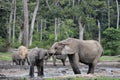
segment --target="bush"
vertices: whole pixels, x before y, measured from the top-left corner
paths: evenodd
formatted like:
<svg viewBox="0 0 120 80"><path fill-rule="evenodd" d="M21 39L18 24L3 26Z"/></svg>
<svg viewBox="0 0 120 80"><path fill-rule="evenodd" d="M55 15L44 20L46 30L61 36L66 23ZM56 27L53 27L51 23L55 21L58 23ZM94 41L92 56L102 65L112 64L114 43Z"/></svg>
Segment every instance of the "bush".
<svg viewBox="0 0 120 80"><path fill-rule="evenodd" d="M0 38L0 50L1 52L6 51L7 51L7 49L6 44L7 46L6 40L1 37Z"/></svg>
<svg viewBox="0 0 120 80"><path fill-rule="evenodd" d="M102 41L103 45L105 52L104 50L105 54L106 55L116 55L120 54L120 35L119 37L120 33L120 30L112 28L107 28L103 33L103 40Z"/></svg>

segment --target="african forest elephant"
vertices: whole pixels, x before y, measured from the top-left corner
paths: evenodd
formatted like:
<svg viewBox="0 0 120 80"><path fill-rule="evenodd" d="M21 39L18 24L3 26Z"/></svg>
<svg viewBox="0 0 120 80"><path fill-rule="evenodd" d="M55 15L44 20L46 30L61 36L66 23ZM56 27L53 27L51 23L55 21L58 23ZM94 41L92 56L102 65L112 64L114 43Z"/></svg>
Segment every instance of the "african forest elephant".
<svg viewBox="0 0 120 80"><path fill-rule="evenodd" d="M67 54L72 68L75 74L81 74L81 73L78 67L78 62L81 62L89 66L88 73L87 71L88 75L90 73L94 73L94 69L99 60L99 59L101 56L103 52L103 49L99 42L98 42L94 40L81 40L73 38L68 38L68 39L61 41L54 45L53 44L53 49L48 52L52 54L53 52L55 56L56 53L56 55L59 54Z"/></svg>
<svg viewBox="0 0 120 80"><path fill-rule="evenodd" d="M15 62L16 65L20 65L21 61L21 57L19 55L18 51L14 51L12 55L12 60L14 65Z"/></svg>
<svg viewBox="0 0 120 80"><path fill-rule="evenodd" d="M53 61L53 65L56 66L56 59L61 60L63 64L63 66L65 66L65 62L67 57L67 54L63 54L59 55L53 55L52 57Z"/></svg>
<svg viewBox="0 0 120 80"><path fill-rule="evenodd" d="M20 64L24 65L26 60L27 60L28 65L29 65L28 56L28 50L25 46L21 46L18 48L18 52L21 59L21 63Z"/></svg>
<svg viewBox="0 0 120 80"><path fill-rule="evenodd" d="M63 66L65 66L65 62L67 57L67 54L60 54L56 55L49 53L52 57L53 61L53 65L56 66L56 59L61 60L63 64ZM54 50L54 45L55 45L59 42L55 42L52 46L49 51L50 51Z"/></svg>
<svg viewBox="0 0 120 80"><path fill-rule="evenodd" d="M34 66L37 66L38 74L38 76L43 76L44 74L44 60L47 55L48 57L48 53L47 50L40 48L36 48L38 47L34 48L28 53L28 57L30 62L30 69L29 73L30 77L33 77L34 75Z"/></svg>

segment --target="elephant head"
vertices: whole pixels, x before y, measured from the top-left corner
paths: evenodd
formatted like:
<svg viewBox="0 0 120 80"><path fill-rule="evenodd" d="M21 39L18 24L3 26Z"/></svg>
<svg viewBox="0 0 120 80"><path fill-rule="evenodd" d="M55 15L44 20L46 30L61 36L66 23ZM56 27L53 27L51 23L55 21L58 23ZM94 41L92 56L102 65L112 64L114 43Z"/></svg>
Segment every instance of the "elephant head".
<svg viewBox="0 0 120 80"><path fill-rule="evenodd" d="M57 47L59 47L58 43L59 44L58 42L55 42L48 51L48 52L50 56L54 55L58 55L62 53L55 53L58 52L57 49Z"/></svg>
<svg viewBox="0 0 120 80"><path fill-rule="evenodd" d="M69 39L58 42L54 43L50 49L49 52L50 53L57 55L62 54L73 54L77 51L73 49L77 47L75 46L77 44L72 41L73 38L67 38ZM71 44L72 42L73 44ZM73 45L74 43L75 45Z"/></svg>

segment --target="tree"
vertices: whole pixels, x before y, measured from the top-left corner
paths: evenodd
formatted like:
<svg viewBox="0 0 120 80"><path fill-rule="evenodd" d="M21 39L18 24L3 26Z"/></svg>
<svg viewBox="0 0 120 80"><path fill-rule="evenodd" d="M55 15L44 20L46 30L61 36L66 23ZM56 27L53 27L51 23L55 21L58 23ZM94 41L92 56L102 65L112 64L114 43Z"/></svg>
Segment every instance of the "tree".
<svg viewBox="0 0 120 80"><path fill-rule="evenodd" d="M110 0L108 0L108 28L110 28Z"/></svg>
<svg viewBox="0 0 120 80"><path fill-rule="evenodd" d="M79 39L82 40L83 40L84 30L85 26L86 25L82 24L81 20L81 16L79 20L78 19L79 27Z"/></svg>
<svg viewBox="0 0 120 80"><path fill-rule="evenodd" d="M28 33L29 28L29 24L28 13L28 7L27 0L22 0L23 7L24 17L24 23L23 36L23 45L27 47L28 47L28 37L29 31Z"/></svg>
<svg viewBox="0 0 120 80"><path fill-rule="evenodd" d="M30 39L29 43L30 47L32 45L32 41L34 28L34 25L37 13L39 5L39 0L36 0L36 6L34 10L33 16L31 24L30 33L30 37L29 41Z"/></svg>
<svg viewBox="0 0 120 80"><path fill-rule="evenodd" d="M14 14L13 23L13 27L12 32L13 30L13 36L12 34L13 38L12 36L13 40L12 38L12 44L14 44L15 34L15 30L16 18L16 0L12 0L14 1Z"/></svg>
<svg viewBox="0 0 120 80"><path fill-rule="evenodd" d="M11 41L11 36L12 28L11 30L12 26L11 27L12 22L13 18L12 19L13 15L13 8L14 0L12 0L11 7L11 9L9 10L11 10L9 19L8 28L8 34L9 44Z"/></svg>
<svg viewBox="0 0 120 80"><path fill-rule="evenodd" d="M118 0L116 0L117 10L117 30L119 27L119 20L120 14L119 7Z"/></svg>
<svg viewBox="0 0 120 80"><path fill-rule="evenodd" d="M98 41L101 42L101 27L99 19L97 22L98 22Z"/></svg>
<svg viewBox="0 0 120 80"><path fill-rule="evenodd" d="M103 33L103 37L104 35L103 39L103 43L104 45L103 46L105 50L104 54L107 55L113 55L111 56L116 55L120 53L120 40L119 42L120 38L120 35L119 37L120 33L120 30L119 29L111 28L107 28Z"/></svg>

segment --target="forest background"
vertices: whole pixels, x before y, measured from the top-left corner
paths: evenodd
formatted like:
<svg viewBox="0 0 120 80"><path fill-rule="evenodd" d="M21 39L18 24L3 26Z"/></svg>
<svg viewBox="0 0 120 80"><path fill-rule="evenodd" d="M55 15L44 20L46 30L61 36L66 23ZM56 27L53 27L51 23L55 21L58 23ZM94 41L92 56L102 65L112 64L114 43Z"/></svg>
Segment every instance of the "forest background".
<svg viewBox="0 0 120 80"><path fill-rule="evenodd" d="M119 21L120 14L119 16L120 8L120 0L0 0L0 51L6 51L10 48L17 48L21 45L24 45L29 48L38 47L45 48L49 49L52 44L57 41L60 41L69 37L87 40L90 39L98 40L102 45L104 49L104 55L119 55L120 53L120 19Z"/></svg>

